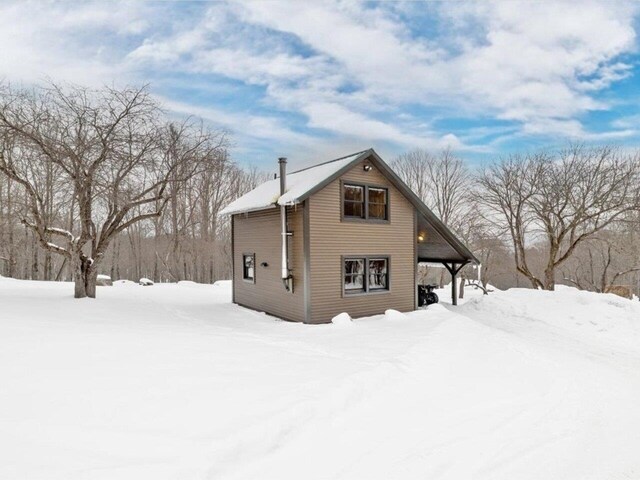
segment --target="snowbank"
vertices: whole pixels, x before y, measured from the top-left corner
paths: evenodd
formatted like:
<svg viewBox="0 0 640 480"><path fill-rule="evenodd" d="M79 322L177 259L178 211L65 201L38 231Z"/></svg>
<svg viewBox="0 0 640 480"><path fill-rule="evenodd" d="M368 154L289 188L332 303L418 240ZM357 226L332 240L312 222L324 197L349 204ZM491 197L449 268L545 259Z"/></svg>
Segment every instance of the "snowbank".
<svg viewBox="0 0 640 480"><path fill-rule="evenodd" d="M98 274L97 276L97 280L96 282L98 286L112 286L113 284L111 277L107 275L103 274Z"/></svg>
<svg viewBox="0 0 640 480"><path fill-rule="evenodd" d="M225 280L217 281L212 284L204 283L199 283L191 281L183 281L176 282L178 286L186 288L203 288L207 289L216 288L231 288L231 280Z"/></svg>
<svg viewBox="0 0 640 480"><path fill-rule="evenodd" d="M344 312L339 314L332 318L331 323L341 326L349 325L353 324L352 319L348 313Z"/></svg>
<svg viewBox="0 0 640 480"><path fill-rule="evenodd" d="M396 321L405 320L409 317L403 313L396 310L390 309L389 309L385 311L384 318L387 320L392 321Z"/></svg>
<svg viewBox="0 0 640 480"><path fill-rule="evenodd" d="M75 301L72 284L7 280L0 281L0 478L59 479L314 479L480 479L505 480L637 478L640 471L640 408L640 304L611 295L598 295L567 288L546 292L518 289L470 297L457 309L444 303L401 315L394 311L357 322L357 328L317 328L286 322L231 304L229 282L206 288L189 288L174 284L101 290L96 300Z"/></svg>

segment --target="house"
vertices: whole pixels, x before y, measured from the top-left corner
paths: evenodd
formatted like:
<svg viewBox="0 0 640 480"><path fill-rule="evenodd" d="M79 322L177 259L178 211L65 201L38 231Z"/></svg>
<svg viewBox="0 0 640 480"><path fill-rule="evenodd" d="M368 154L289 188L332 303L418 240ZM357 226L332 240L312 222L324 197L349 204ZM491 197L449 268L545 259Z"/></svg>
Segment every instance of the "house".
<svg viewBox="0 0 640 480"><path fill-rule="evenodd" d="M410 311L418 306L416 275L418 262L436 262L444 264L454 279L461 266L477 260L469 250L426 206L373 150L370 149L290 173L286 173L286 158L279 159L280 175L249 192L226 207L221 213L231 215L233 271L233 302L291 321L310 323L325 323L341 312L348 312L353 318L383 313L387 309ZM452 288L453 303L456 303L455 288Z"/></svg>

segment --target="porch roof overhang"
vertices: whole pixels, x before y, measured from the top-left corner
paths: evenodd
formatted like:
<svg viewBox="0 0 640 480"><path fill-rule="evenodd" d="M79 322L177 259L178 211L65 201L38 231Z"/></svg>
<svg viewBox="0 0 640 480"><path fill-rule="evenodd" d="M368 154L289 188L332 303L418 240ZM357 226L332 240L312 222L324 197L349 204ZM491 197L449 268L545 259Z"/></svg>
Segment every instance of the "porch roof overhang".
<svg viewBox="0 0 640 480"><path fill-rule="evenodd" d="M458 264L475 263L479 263L473 254L464 246L456 248L457 246L451 237L457 240L452 234L448 239L438 229L426 216L418 212L417 215L417 260L420 263L426 262L437 263L454 263Z"/></svg>
<svg viewBox="0 0 640 480"><path fill-rule="evenodd" d="M409 201L415 207L417 233L423 232L425 236L424 241L418 242L417 255L418 261L444 262L464 264L469 263L480 264L479 260L472 253L457 237L425 204L400 178L391 167L380 158L372 148L368 153L369 160L384 173L387 177Z"/></svg>

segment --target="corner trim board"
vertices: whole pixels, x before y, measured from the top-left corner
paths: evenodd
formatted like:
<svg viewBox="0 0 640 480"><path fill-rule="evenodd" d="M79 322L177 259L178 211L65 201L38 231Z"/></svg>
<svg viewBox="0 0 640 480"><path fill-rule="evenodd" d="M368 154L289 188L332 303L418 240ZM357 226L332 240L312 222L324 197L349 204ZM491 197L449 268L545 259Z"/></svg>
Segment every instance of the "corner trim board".
<svg viewBox="0 0 640 480"><path fill-rule="evenodd" d="M234 230L234 223L235 215L231 215L231 263L232 285L232 303L236 303L235 292L235 283L236 279L235 274L235 253Z"/></svg>
<svg viewBox="0 0 640 480"><path fill-rule="evenodd" d="M303 268L304 296L304 323L311 323L311 273L311 260L310 256L311 252L310 239L310 200L309 198L305 200L303 208L303 253L304 257Z"/></svg>
<svg viewBox="0 0 640 480"><path fill-rule="evenodd" d="M414 309L417 310L419 306L418 303L418 280L417 276L418 272L418 265L419 261L418 256L418 249L417 240L418 228L417 211L414 207L413 212L413 223L414 241L413 245L414 261L414 277L413 281L414 285Z"/></svg>

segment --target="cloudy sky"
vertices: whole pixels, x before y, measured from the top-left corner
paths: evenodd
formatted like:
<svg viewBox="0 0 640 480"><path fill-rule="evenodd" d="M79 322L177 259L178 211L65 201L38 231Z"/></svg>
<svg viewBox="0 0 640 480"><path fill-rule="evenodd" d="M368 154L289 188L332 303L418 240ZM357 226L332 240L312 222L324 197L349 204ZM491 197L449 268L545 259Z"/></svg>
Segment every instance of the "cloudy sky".
<svg viewBox="0 0 640 480"><path fill-rule="evenodd" d="M640 74L637 33L639 26L640 3L594 2L567 3L506 1L501 3L429 2L156 2L5 2L0 3L0 79L27 84L57 79L90 86L148 83L172 115L194 114L233 133L233 155L239 161L263 166L281 154L303 162L373 147L388 158L417 146L435 149L452 146L469 159L480 162L516 150L558 145L569 140L613 143L625 146L640 145Z"/></svg>

